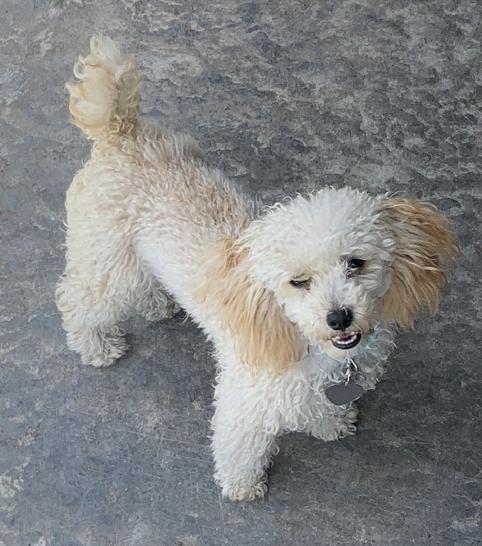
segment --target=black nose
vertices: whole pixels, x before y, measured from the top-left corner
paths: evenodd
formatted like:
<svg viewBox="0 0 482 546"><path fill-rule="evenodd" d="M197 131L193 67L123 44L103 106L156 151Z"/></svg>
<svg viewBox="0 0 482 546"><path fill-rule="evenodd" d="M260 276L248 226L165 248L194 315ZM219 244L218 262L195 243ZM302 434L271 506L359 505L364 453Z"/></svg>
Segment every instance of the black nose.
<svg viewBox="0 0 482 546"><path fill-rule="evenodd" d="M343 330L347 328L351 324L353 320L353 314L350 309L342 308L343 309L332 310L327 313L327 323L330 327L335 330Z"/></svg>

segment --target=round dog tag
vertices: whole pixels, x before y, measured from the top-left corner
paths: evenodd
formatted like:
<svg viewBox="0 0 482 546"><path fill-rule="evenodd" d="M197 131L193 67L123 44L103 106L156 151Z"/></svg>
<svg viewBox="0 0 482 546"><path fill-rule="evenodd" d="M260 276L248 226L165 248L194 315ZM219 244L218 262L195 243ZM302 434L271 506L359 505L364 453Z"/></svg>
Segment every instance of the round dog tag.
<svg viewBox="0 0 482 546"><path fill-rule="evenodd" d="M330 386L325 391L326 396L333 404L338 405L344 405L356 400L363 394L363 388L358 384L349 382L348 384L341 383Z"/></svg>

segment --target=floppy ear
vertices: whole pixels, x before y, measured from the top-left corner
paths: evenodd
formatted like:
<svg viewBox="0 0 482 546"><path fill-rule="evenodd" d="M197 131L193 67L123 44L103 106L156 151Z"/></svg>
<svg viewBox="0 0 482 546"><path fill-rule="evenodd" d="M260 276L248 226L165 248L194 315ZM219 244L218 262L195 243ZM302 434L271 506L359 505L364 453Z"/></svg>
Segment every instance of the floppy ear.
<svg viewBox="0 0 482 546"><path fill-rule="evenodd" d="M394 197L383 199L381 211L381 218L389 228L396 243L392 265L392 282L390 288L384 297L382 315L386 321L394 321L404 328L412 327L416 315L420 309L426 306L433 315L438 307L441 289L446 281L442 263L444 258L454 258L459 252L455 237L450 228L448 220L430 203L405 198Z"/></svg>
<svg viewBox="0 0 482 546"><path fill-rule="evenodd" d="M200 274L196 296L197 301L213 300L218 315L224 325L228 327L236 342L237 350L242 361L256 368L268 368L279 373L300 359L300 337L295 327L287 318L272 292L265 287L259 285L251 278L247 261L248 250L239 248L231 241L223 241L214 247Z"/></svg>

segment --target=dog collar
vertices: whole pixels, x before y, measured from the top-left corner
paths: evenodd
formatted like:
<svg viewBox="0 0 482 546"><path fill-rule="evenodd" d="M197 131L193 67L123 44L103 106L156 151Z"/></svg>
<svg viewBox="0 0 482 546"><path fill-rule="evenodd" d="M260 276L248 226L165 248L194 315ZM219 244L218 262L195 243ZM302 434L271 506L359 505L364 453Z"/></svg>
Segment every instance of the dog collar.
<svg viewBox="0 0 482 546"><path fill-rule="evenodd" d="M351 358L345 362L343 373L344 381L329 386L325 389L325 393L329 401L336 405L346 405L360 398L364 391L362 387L354 381L353 377L358 373L358 367L355 361Z"/></svg>

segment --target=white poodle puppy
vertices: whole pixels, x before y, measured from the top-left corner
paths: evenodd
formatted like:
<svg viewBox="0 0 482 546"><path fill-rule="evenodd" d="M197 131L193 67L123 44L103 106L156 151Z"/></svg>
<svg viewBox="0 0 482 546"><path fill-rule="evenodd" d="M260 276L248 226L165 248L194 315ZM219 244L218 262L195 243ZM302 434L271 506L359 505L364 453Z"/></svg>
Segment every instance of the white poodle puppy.
<svg viewBox="0 0 482 546"><path fill-rule="evenodd" d="M83 363L99 367L112 365L128 348L118 324L136 310L152 321L171 316L179 303L213 340L218 366L212 444L215 461L215 476L225 496L233 500L251 500L266 493L266 472L281 433L301 430L328 441L354 433L357 411L353 401L365 390L375 388L393 345L393 328L410 327L421 307L435 312L445 277L440 260L457 254L456 242L446 219L430 204L400 197L376 196L352 189L323 188L318 193L264 209L240 191L216 169L207 166L195 141L139 120L139 74L134 59L125 56L109 38L93 37L89 56L79 59L73 70L77 81L68 85L72 121L94 142L90 159L75 177L67 193L66 269L55 294L70 348L80 353Z"/></svg>

